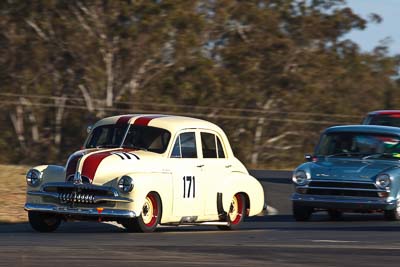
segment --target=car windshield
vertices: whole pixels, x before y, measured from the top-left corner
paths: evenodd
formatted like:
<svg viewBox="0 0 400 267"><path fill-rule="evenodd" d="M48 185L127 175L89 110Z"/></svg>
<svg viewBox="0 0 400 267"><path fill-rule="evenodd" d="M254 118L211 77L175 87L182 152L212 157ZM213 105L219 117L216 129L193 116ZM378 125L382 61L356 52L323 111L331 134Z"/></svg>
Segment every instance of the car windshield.
<svg viewBox="0 0 400 267"><path fill-rule="evenodd" d="M121 147L126 148L146 150L158 153L163 153L167 148L171 135L167 130L159 128L147 126L131 125L130 126L127 133L127 125L121 127L117 125L104 125L95 128L92 132L87 143L86 148L112 148ZM124 139L125 134L126 138Z"/></svg>
<svg viewBox="0 0 400 267"><path fill-rule="evenodd" d="M380 125L391 126L400 127L400 114L382 114L378 115L372 115L368 117L365 119L364 124L376 125Z"/></svg>
<svg viewBox="0 0 400 267"><path fill-rule="evenodd" d="M140 149L158 153L163 153L167 148L171 136L170 132L164 129L159 128L155 127L135 125L131 125L129 129L126 137L122 146L125 148Z"/></svg>
<svg viewBox="0 0 400 267"><path fill-rule="evenodd" d="M107 147L111 148L120 147L123 139L125 135L127 129L127 125L121 126L116 125L104 125L94 128L91 134L87 143L86 148L98 148Z"/></svg>
<svg viewBox="0 0 400 267"><path fill-rule="evenodd" d="M341 132L339 133L331 133L323 135L316 150L316 156L341 157L373 158L388 159L400 159L400 140L398 136L383 134L361 133Z"/></svg>

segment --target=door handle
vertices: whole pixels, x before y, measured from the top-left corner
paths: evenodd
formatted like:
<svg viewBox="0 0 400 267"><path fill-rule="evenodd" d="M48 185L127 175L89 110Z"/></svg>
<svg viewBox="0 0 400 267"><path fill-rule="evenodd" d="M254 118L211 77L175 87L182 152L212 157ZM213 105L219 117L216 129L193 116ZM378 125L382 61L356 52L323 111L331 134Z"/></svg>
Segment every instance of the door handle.
<svg viewBox="0 0 400 267"><path fill-rule="evenodd" d="M199 165L195 166L200 168L205 166L203 165L205 164L200 164L202 165Z"/></svg>
<svg viewBox="0 0 400 267"><path fill-rule="evenodd" d="M225 167L227 168L231 168L233 166L231 165L226 165Z"/></svg>

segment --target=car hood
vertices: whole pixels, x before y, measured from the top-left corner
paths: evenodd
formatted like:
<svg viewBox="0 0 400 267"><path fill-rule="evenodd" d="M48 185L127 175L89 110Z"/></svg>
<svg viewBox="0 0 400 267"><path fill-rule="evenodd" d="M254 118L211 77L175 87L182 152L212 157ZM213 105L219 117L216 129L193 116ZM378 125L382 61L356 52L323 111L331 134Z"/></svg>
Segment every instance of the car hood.
<svg viewBox="0 0 400 267"><path fill-rule="evenodd" d="M77 151L70 156L65 167L66 171L66 181L70 180L72 175L73 177L77 171L91 183L93 183L96 177L116 177L123 175L132 171L139 165L138 162L150 158L154 159L163 157L160 154L142 150L127 149L119 148L112 148L110 149L86 149Z"/></svg>
<svg viewBox="0 0 400 267"><path fill-rule="evenodd" d="M382 160L375 160L341 159L328 159L326 160L321 160L312 164L310 167L311 178L314 180L329 180L327 179L336 180L359 181L374 181L376 176L381 173L390 171L391 169L399 167L398 162L393 162Z"/></svg>

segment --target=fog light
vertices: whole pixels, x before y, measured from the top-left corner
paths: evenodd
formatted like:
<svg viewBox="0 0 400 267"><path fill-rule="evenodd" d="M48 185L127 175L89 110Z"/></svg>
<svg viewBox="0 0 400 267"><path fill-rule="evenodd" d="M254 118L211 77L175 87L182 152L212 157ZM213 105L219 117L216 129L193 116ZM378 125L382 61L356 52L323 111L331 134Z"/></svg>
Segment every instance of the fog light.
<svg viewBox="0 0 400 267"><path fill-rule="evenodd" d="M378 196L382 198L386 198L389 197L389 192L378 192Z"/></svg>
<svg viewBox="0 0 400 267"><path fill-rule="evenodd" d="M307 194L307 188L296 188L296 192L300 194Z"/></svg>

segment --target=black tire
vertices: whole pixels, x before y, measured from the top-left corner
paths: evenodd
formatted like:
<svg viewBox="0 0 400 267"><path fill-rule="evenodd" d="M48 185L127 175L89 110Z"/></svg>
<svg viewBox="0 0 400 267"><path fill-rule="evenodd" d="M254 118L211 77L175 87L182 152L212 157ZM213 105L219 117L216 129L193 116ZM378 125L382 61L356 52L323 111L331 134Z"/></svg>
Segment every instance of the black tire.
<svg viewBox="0 0 400 267"><path fill-rule="evenodd" d="M28 214L29 222L32 228L37 231L40 232L52 232L56 230L59 226L61 222L61 218L53 214L38 212L33 211L29 211Z"/></svg>
<svg viewBox="0 0 400 267"><path fill-rule="evenodd" d="M244 220L246 213L246 200L245 195L237 193L239 194L235 194L233 198L231 203L230 208L226 216L226 222L229 224L227 225L216 226L221 230L234 230L239 229L241 224Z"/></svg>
<svg viewBox="0 0 400 267"><path fill-rule="evenodd" d="M151 191L146 197L145 203L143 205L141 214L136 218L125 220L120 223L126 228L128 232L138 232L147 233L152 232L156 229L158 224L160 223L162 211L161 201L157 193Z"/></svg>
<svg viewBox="0 0 400 267"><path fill-rule="evenodd" d="M313 212L313 208L308 206L300 205L299 204L294 202L292 207L293 215L293 216L296 221L308 221L310 218Z"/></svg>
<svg viewBox="0 0 400 267"><path fill-rule="evenodd" d="M396 208L392 210L385 210L384 213L384 217L386 220L393 221L398 221L400 220L400 216L398 208Z"/></svg>
<svg viewBox="0 0 400 267"><path fill-rule="evenodd" d="M330 218L330 220L337 221L342 219L343 215L343 213L341 211L333 209L329 209L328 212L328 214Z"/></svg>

